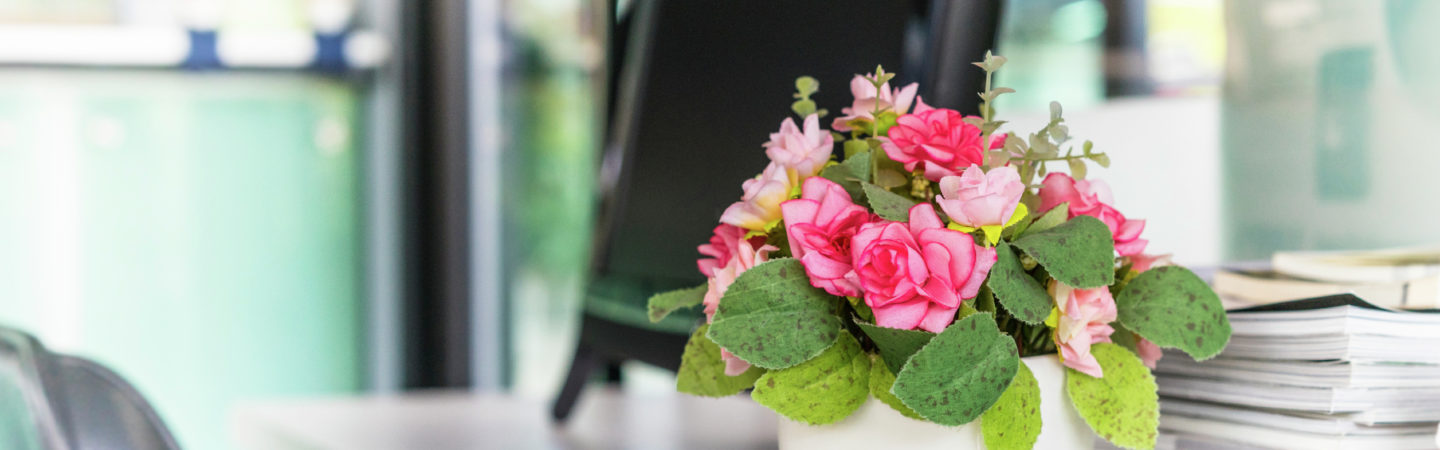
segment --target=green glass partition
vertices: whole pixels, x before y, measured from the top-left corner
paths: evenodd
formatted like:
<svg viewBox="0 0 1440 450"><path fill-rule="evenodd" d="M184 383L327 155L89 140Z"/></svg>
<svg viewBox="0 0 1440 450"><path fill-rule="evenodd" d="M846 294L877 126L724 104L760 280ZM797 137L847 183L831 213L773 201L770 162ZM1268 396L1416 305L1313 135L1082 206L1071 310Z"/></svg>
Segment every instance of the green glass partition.
<svg viewBox="0 0 1440 450"><path fill-rule="evenodd" d="M297 74L10 70L0 73L0 321L32 332L53 349L94 358L129 378L154 404L186 448L227 448L227 416L235 403L255 398L352 392L362 388L361 231L357 90L343 81Z"/></svg>

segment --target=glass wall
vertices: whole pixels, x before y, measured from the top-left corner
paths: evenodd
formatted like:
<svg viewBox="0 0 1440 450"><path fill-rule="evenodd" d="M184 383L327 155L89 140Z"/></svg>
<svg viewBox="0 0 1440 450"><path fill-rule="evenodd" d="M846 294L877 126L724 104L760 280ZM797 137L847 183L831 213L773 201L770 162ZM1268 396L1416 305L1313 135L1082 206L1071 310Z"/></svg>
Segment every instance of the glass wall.
<svg viewBox="0 0 1440 450"><path fill-rule="evenodd" d="M359 196L357 95L348 83L310 76L269 74L205 76L153 71L7 70L0 73L0 249L0 323L32 332L54 350L93 358L127 377L152 401L185 447L222 448L230 408L243 398L352 392L362 387Z"/></svg>

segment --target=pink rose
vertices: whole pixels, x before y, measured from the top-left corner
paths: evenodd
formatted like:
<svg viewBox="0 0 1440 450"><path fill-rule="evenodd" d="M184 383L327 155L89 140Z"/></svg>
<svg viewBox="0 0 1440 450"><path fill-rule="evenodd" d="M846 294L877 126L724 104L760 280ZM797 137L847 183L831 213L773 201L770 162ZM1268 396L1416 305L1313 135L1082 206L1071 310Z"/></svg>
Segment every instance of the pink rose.
<svg viewBox="0 0 1440 450"><path fill-rule="evenodd" d="M947 176L957 175L968 166L984 164L984 147L981 142L982 134L981 128L963 121L964 117L957 111L940 108L927 109L899 117L895 126L889 129L888 136L881 138L883 149L890 158L905 165L906 170L913 171L922 166L926 178L932 181L938 181ZM1005 135L995 135L988 144L990 149L1003 147Z"/></svg>
<svg viewBox="0 0 1440 450"><path fill-rule="evenodd" d="M909 109L918 89L918 83L912 83L900 89L891 90L888 83L883 84L878 92L871 81L864 76L856 75L852 80L850 86L854 99L851 107L842 108L842 116L835 119L831 127L838 132L847 132L851 130L848 122L857 119L875 120L871 113L877 109L877 103L880 110L892 110L897 114L905 114Z"/></svg>
<svg viewBox="0 0 1440 450"><path fill-rule="evenodd" d="M824 289L833 295L854 297L859 296L859 282L851 263L851 239L860 226L871 221L871 215L865 207L855 205L847 192L837 184L821 177L813 177L806 180L802 188L802 198L786 201L781 206L789 244L792 254L802 262L813 286Z"/></svg>
<svg viewBox="0 0 1440 450"><path fill-rule="evenodd" d="M746 231L733 225L721 224L714 229L713 234L708 243L698 247L698 251L703 255L711 257L697 259L697 265L701 273L708 277L714 277L714 271L728 264L738 256L738 249L740 242L744 240ZM764 236L756 236L747 240L752 248L757 248L765 243Z"/></svg>
<svg viewBox="0 0 1440 450"><path fill-rule="evenodd" d="M1104 376L1098 362L1090 352L1091 344L1111 342L1110 336L1115 331L1109 324L1117 319L1117 308L1108 287L1102 287L1087 289L1077 289L1056 281L1052 288L1060 314L1055 337L1064 365L1097 378Z"/></svg>
<svg viewBox="0 0 1440 450"><path fill-rule="evenodd" d="M996 259L995 249L978 246L968 234L945 228L931 205L922 202L909 210L910 224L895 222L875 222L862 225L854 237L851 247L854 269L859 279L866 303L872 308L879 326L902 329L919 328L938 333L952 322L962 299L975 297Z"/></svg>
<svg viewBox="0 0 1440 450"><path fill-rule="evenodd" d="M775 246L763 245L763 239L758 247L749 240L738 239L731 258L724 266L716 268L707 283L707 291L703 299L705 313L707 317L707 323L711 321L725 292L738 276L753 267L767 260L769 252L778 250ZM725 374L729 376L736 376L746 371L751 365L722 348L721 356L726 364Z"/></svg>
<svg viewBox="0 0 1440 450"><path fill-rule="evenodd" d="M1008 166L991 169L988 173L975 165L971 165L961 176L946 176L940 180L941 197L936 200L952 222L971 228L994 225L1003 226L1010 220L1025 190L1025 186L1015 168Z"/></svg>
<svg viewBox="0 0 1440 450"><path fill-rule="evenodd" d="M744 192L741 200L728 207L722 214L720 222L749 230L764 231L768 225L781 219L780 204L788 199L791 188L790 179L783 167L773 162L758 177L744 181L742 185Z"/></svg>
<svg viewBox="0 0 1440 450"><path fill-rule="evenodd" d="M830 159L833 149L833 136L827 131L819 129L819 115L811 114L805 118L803 132L790 117L782 122L779 132L770 134L770 141L765 144L766 154L772 161L788 170L795 171L799 180L817 174Z"/></svg>
<svg viewBox="0 0 1440 450"><path fill-rule="evenodd" d="M1112 206L1113 197L1107 184L1100 180L1088 180L1076 181L1067 174L1051 173L1043 180L1039 195L1041 201L1040 212L1047 211L1062 203L1068 203L1068 219L1083 215L1094 217L1105 223L1111 232L1117 253L1123 256L1129 256L1141 253L1148 244L1147 240L1139 238L1145 224L1145 220L1129 220Z"/></svg>

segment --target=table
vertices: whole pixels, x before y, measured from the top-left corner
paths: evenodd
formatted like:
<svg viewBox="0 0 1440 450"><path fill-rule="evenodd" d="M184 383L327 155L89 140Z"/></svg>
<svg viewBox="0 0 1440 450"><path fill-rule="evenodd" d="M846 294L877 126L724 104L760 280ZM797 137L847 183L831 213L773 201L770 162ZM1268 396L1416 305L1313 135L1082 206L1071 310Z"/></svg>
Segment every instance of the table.
<svg viewBox="0 0 1440 450"><path fill-rule="evenodd" d="M425 392L409 394L278 400L248 403L237 408L231 415L231 434L238 448L275 450L296 449L655 449L719 449L776 448L776 414L742 396L719 399L700 398L676 394L633 394L610 388L592 387L583 395L568 425L553 425L549 418L549 399L452 391Z"/></svg>

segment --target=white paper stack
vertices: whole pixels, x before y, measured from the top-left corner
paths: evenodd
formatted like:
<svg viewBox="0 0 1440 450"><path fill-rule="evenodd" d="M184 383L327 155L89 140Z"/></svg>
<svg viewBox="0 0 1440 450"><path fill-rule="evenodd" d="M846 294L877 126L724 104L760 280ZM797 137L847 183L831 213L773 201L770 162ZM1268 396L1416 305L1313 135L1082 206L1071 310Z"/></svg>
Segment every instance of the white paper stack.
<svg viewBox="0 0 1440 450"><path fill-rule="evenodd" d="M1161 430L1173 436L1180 447L1208 447L1218 442L1253 448L1435 448L1440 414L1440 312L1396 311L1377 307L1348 294L1231 310L1232 340L1216 359L1197 363L1180 352L1168 352L1155 369L1161 397Z"/></svg>

